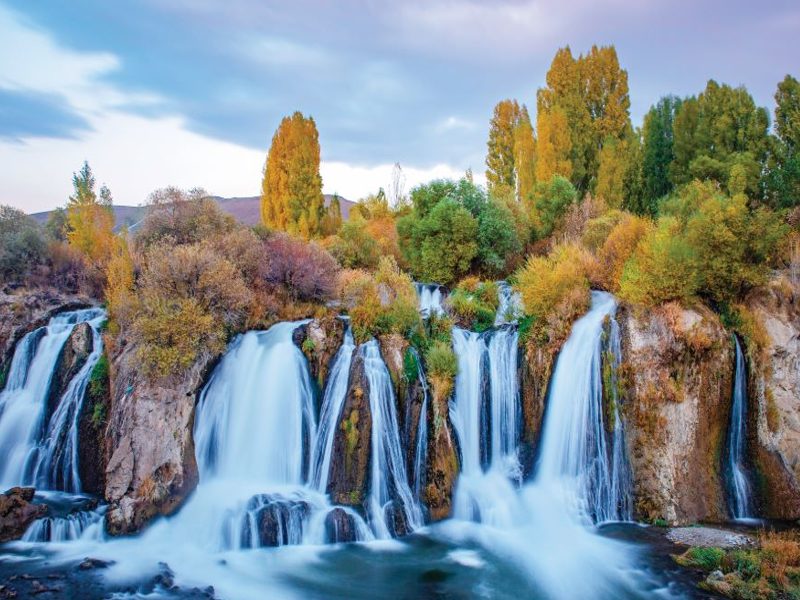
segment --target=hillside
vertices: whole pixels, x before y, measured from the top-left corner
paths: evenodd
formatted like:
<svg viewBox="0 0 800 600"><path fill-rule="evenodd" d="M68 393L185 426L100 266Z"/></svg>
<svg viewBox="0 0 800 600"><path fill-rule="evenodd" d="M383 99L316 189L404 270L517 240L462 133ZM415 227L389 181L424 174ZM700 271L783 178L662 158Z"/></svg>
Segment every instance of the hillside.
<svg viewBox="0 0 800 600"><path fill-rule="evenodd" d="M213 197L224 211L230 214L244 225L252 226L260 223L260 197L255 195L250 197ZM144 218L145 206L114 205L115 222L117 230L125 225L131 230ZM351 208L357 203L339 196L342 218L348 220ZM52 211L45 211L31 214L34 219L41 224L45 224ZM324 194L326 208L330 203L334 195Z"/></svg>

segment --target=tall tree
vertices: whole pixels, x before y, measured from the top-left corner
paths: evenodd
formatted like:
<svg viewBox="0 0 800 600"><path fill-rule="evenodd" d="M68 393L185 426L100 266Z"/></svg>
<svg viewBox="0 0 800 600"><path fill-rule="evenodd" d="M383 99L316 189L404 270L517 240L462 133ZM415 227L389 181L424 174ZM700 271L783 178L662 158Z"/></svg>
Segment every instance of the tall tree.
<svg viewBox="0 0 800 600"><path fill-rule="evenodd" d="M646 212L653 214L656 200L667 194L674 188L669 175L670 166L674 159L673 121L681 103L680 99L674 96L665 96L645 114L642 135L642 192L644 201L650 208Z"/></svg>
<svg viewBox="0 0 800 600"><path fill-rule="evenodd" d="M533 128L527 108L524 104L521 109L520 118L515 130L514 151L514 158L516 174L516 195L518 200L522 201L528 198L532 192L536 182L535 168L536 164L536 142Z"/></svg>
<svg viewBox="0 0 800 600"><path fill-rule="evenodd" d="M775 119L775 127L777 135L792 151L800 151L800 82L789 74L779 83L775 98L776 102Z"/></svg>
<svg viewBox="0 0 800 600"><path fill-rule="evenodd" d="M261 213L263 223L269 227L284 230L307 238L319 235L324 209L322 190L322 180L319 172L320 152L318 133L314 119L296 111L291 117L284 117L272 139L262 182Z"/></svg>
<svg viewBox="0 0 800 600"><path fill-rule="evenodd" d="M596 191L596 195L604 200L610 208L622 208L625 196L625 186L627 178L627 171L630 166L629 161L629 152L627 140L619 140L611 136L603 146L600 152Z"/></svg>
<svg viewBox="0 0 800 600"><path fill-rule="evenodd" d="M516 188L515 147L515 133L521 117L521 110L517 101L508 99L500 102L495 106L494 113L490 123L486 162L487 167L486 176L490 192L499 186L504 186L512 190Z"/></svg>
<svg viewBox="0 0 800 600"><path fill-rule="evenodd" d="M106 186L101 187L99 197L95 190L96 181L88 162L85 162L79 172L73 174L73 185L74 191L67 203L67 238L70 245L78 249L91 261L100 266L104 266L112 252L114 219L111 194Z"/></svg>
<svg viewBox="0 0 800 600"><path fill-rule="evenodd" d="M780 208L792 207L800 203L800 82L789 74L780 82L776 93L775 126L777 137L772 140L772 146L765 186L768 199L772 206Z"/></svg>
<svg viewBox="0 0 800 600"><path fill-rule="evenodd" d="M628 88L627 72L620 67L614 46L602 47L593 46L587 55L574 58L569 47L563 48L556 53L546 77L546 86L537 92L537 113L548 112L558 106L563 110L568 125L571 145L570 158L572 164L571 179L581 192L588 190L595 184L599 166L599 154L606 139L624 139L631 129L629 113L630 103Z"/></svg>
<svg viewBox="0 0 800 600"><path fill-rule="evenodd" d="M535 181L542 183L548 183L554 175L560 175L568 178L572 175L573 163L570 159L572 148L569 127L566 114L558 105L545 110L540 110L537 116L537 128L538 132L537 149L537 157L535 167Z"/></svg>

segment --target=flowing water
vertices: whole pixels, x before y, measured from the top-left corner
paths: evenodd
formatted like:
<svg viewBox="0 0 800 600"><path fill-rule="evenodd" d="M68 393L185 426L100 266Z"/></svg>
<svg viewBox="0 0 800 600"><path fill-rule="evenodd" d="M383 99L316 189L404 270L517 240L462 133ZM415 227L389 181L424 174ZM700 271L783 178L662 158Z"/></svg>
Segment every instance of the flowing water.
<svg viewBox="0 0 800 600"><path fill-rule="evenodd" d="M591 311L577 323L558 360L544 421L538 473L532 481L521 483L518 454L521 428L516 327L508 324L483 334L454 329L453 342L460 366L450 413L463 459L454 501L454 519L423 528L420 503L427 444L427 391L422 373L423 399L416 434L412 474L406 471L410 449L403 447L392 382L375 340L356 347L349 331L333 363L317 422L307 361L291 339L298 323L281 323L264 332L250 332L238 337L215 369L197 402L194 436L200 484L176 516L157 520L139 537L104 539L99 521L92 520L69 532L70 522L41 522L6 552L26 565L76 564L89 556L114 563L92 575L101 581L95 597L202 597L203 591L185 596L160 582L167 563L175 583L185 590L213 585L215 597L232 599L289 598L531 598L538 599L679 597L683 592L670 593L644 549L600 535L593 522L625 518L623 497L627 490L623 474L622 422L614 405L615 424L603 424L601 354L618 351L618 332L605 337L603 324L613 316L614 298L595 293ZM346 394L351 361L356 352L364 363L372 420L367 524L352 508L334 507L324 493L335 433ZM334 510L350 516L361 544L322 545L330 537L325 523ZM399 522L416 534L399 540L387 540ZM23 341L17 351L31 364L35 343ZM621 530L614 537L636 538L636 532ZM16 369L14 389L26 386Z"/></svg>
<svg viewBox="0 0 800 600"><path fill-rule="evenodd" d="M410 350L417 366L419 384L422 391L423 397L418 419L417 426L412 478L414 495L417 500L421 502L425 480L427 457L428 431L427 417L429 397L429 390L425 373L421 359L416 349L412 347Z"/></svg>
<svg viewBox="0 0 800 600"><path fill-rule="evenodd" d="M495 322L495 326L499 326L510 323L516 322L523 313L522 306L522 302L519 293L514 290L512 286L505 281L497 281L498 291L498 307Z"/></svg>
<svg viewBox="0 0 800 600"><path fill-rule="evenodd" d="M729 508L731 515L734 519L752 519L754 515L751 494L751 487L746 470L747 432L747 371L743 352L738 338L734 334L735 350L735 368L730 421L727 448L727 474L729 494Z"/></svg>
<svg viewBox="0 0 800 600"><path fill-rule="evenodd" d="M419 302L419 310L424 319L434 315L439 316L444 315L442 287L436 284L432 284L414 283Z"/></svg>

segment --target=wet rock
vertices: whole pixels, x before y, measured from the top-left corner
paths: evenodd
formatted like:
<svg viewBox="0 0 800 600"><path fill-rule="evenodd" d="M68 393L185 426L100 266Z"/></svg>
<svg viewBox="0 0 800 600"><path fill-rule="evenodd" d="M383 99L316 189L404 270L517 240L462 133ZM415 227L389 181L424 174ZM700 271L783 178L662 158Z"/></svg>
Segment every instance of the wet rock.
<svg viewBox="0 0 800 600"><path fill-rule="evenodd" d="M355 520L353 516L341 508L335 508L326 514L325 523L325 543L345 543L357 541L357 534Z"/></svg>
<svg viewBox="0 0 800 600"><path fill-rule="evenodd" d="M708 576L706 581L709 583L713 583L720 582L724 580L724 573L720 570L713 570Z"/></svg>
<svg viewBox="0 0 800 600"><path fill-rule="evenodd" d="M198 477L192 434L196 398L217 357L204 353L185 374L162 380L150 380L141 373L135 344L119 344L123 348L113 360L111 370L111 406L107 420L105 454L108 458L105 473L105 498L109 503L106 521L107 531L114 536L138 532L155 516L172 514L197 485Z"/></svg>
<svg viewBox="0 0 800 600"><path fill-rule="evenodd" d="M691 523L703 520L721 521L728 517L720 465L728 427L733 379L733 348L730 334L724 330L717 316L703 305L688 310L674 303L639 313L621 306L617 318L622 331L623 361L618 374L623 413L626 419L626 439L634 480L635 516L652 522L661 518L671 524Z"/></svg>
<svg viewBox="0 0 800 600"><path fill-rule="evenodd" d="M34 488L27 488L15 487L0 495L0 542L3 542L20 539L27 529L36 519L46 516L50 510L44 505L32 503L35 492Z"/></svg>
<svg viewBox="0 0 800 600"><path fill-rule="evenodd" d="M371 415L369 399L369 385L365 373L363 357L357 352L352 361L347 394L334 439L330 474L327 490L334 503L349 506L361 506L366 496L369 471L371 440Z"/></svg>
<svg viewBox="0 0 800 600"><path fill-rule="evenodd" d="M398 501L393 501L384 508L385 520L388 526L390 535L395 538L404 536L410 533L403 505Z"/></svg>
<svg viewBox="0 0 800 600"><path fill-rule="evenodd" d="M75 326L61 351L56 363L56 368L53 374L48 395L45 422L49 421L66 389L70 382L85 364L93 348L93 335L91 327L88 323L80 323Z"/></svg>
<svg viewBox="0 0 800 600"><path fill-rule="evenodd" d="M431 377L430 397L428 417L428 436L427 459L424 495L432 522L449 517L452 511L452 497L456 481L460 470L458 449L449 416L448 402L452 391L453 382L441 382Z"/></svg>
<svg viewBox="0 0 800 600"><path fill-rule="evenodd" d="M82 490L87 493L102 496L105 490L106 480L107 456L105 451L107 418L111 409L110 380L107 378L99 384L94 383L89 386L79 415L78 426L78 435L81 442L78 447L78 467Z"/></svg>
<svg viewBox="0 0 800 600"><path fill-rule="evenodd" d="M800 411L800 286L792 284L789 279L778 277L767 286L752 291L744 304L752 318L750 340L745 335L749 373L749 416L748 427L749 441L754 451L755 479L761 517L792 520L800 519Z"/></svg>
<svg viewBox="0 0 800 600"><path fill-rule="evenodd" d="M291 544L298 544L302 541L303 524L310 511L308 503L301 500L288 499L282 496L265 494L256 496L250 499L246 508L248 516L242 527L242 545L246 547L276 547Z"/></svg>
<svg viewBox="0 0 800 600"><path fill-rule="evenodd" d="M78 565L78 569L82 570L86 570L101 569L106 568L114 564L112 561L104 561L99 559L87 557Z"/></svg>
<svg viewBox="0 0 800 600"><path fill-rule="evenodd" d="M344 337L344 324L341 319L331 315L313 320L307 324L299 327L294 331L293 338L294 343L301 349L308 360L312 378L317 382L319 389L323 389L333 360L341 345Z"/></svg>

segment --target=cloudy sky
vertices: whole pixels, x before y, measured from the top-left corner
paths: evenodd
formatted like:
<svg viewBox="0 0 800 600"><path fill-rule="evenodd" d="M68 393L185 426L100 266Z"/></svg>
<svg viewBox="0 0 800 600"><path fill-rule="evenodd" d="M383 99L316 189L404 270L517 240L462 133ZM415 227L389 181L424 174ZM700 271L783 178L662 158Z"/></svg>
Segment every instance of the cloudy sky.
<svg viewBox="0 0 800 600"><path fill-rule="evenodd" d="M775 85L787 72L800 76L800 4L795 0L509 0L479 2L472 0L348 0L275 2L260 0L0 0L0 201L33 212L65 203L72 174L86 158L120 204L140 204L151 190L168 185L199 186L223 196L257 195L268 144L282 116L297 110L313 115L320 131L324 191L355 199L388 184L393 162L402 163L409 185L438 176L456 176L468 168L482 174L487 126L495 102L513 96L532 107L555 49L568 43L577 54L594 44L615 44L624 67L628 69L634 122L664 93L697 94L709 78L749 88L758 103L772 110Z"/></svg>

